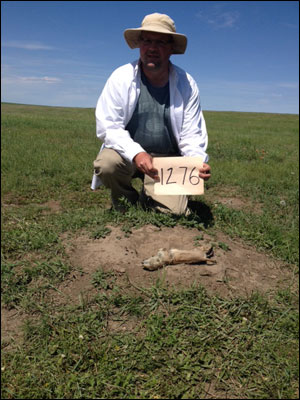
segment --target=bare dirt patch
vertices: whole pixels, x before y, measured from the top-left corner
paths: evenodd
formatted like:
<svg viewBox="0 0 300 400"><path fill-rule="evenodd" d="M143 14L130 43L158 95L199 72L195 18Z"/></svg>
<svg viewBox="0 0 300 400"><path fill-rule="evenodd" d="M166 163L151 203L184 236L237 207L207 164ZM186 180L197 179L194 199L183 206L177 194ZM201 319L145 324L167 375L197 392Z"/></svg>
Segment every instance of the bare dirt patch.
<svg viewBox="0 0 300 400"><path fill-rule="evenodd" d="M59 290L74 301L78 303L79 296L84 294L91 295L94 289L92 283L92 276L100 268L105 271L114 271L119 278L126 276L131 284L136 287L145 288L155 285L157 279L161 279L167 286L179 288L187 288L195 284L202 284L210 294L217 294L223 296L249 296L253 291L272 292L278 288L290 285L292 273L284 263L274 260L248 246L219 233L214 237L202 233L195 229L189 229L178 226L173 228L163 227L145 226L126 234L119 228L111 227L111 233L104 238L94 240L85 234L76 238L71 243L65 238L65 246L71 262L81 273L77 272L60 286ZM147 271L142 268L142 261L156 254L159 248L176 248L188 250L195 248L195 244L213 243L216 263L212 265L200 264L188 265L184 264L170 265L156 271Z"/></svg>
<svg viewBox="0 0 300 400"><path fill-rule="evenodd" d="M125 232L117 227L110 227L111 231L105 238L93 239L87 234L83 234L75 238L71 235L65 234L62 238L66 251L73 266L73 272L54 290L49 290L47 296L50 303L59 305L70 304L78 305L93 298L100 290L93 285L92 279L96 271L100 270L114 273L114 285L133 292L142 288L148 288L156 284L158 279L170 287L181 289L200 284L205 287L209 294L225 297L248 297L252 292L257 291L272 295L277 289L298 285L291 268L284 263L273 259L238 240L233 240L220 232L212 236L195 229L190 229L179 226L159 228L151 225L136 229L132 229L131 233ZM213 244L216 264L212 265L200 264L189 265L185 264L171 265L155 271L148 271L142 268L142 261L156 254L161 247L168 249L175 248L190 250L205 243ZM20 327L28 316L3 308L1 322L2 328L2 339L11 342L18 342L21 337ZM117 329L115 321L110 321L109 329Z"/></svg>
<svg viewBox="0 0 300 400"><path fill-rule="evenodd" d="M52 200L47 202L41 205L42 207L46 207L46 210L42 211L46 214L48 212L53 213L57 213L61 211L61 206L59 201L56 201Z"/></svg>
<svg viewBox="0 0 300 400"><path fill-rule="evenodd" d="M2 347L7 350L13 348L15 344L19 343L22 336L21 330L20 329L25 320L25 316L21 314L15 309L9 310L6 308L1 306L1 337Z"/></svg>
<svg viewBox="0 0 300 400"><path fill-rule="evenodd" d="M258 215L262 214L262 204L258 202L255 202L249 198L241 196L237 193L237 189L233 187L229 188L227 187L225 188L219 188L211 191L207 191L205 195L208 200L212 202L216 205L221 204L236 210L240 210L250 212Z"/></svg>

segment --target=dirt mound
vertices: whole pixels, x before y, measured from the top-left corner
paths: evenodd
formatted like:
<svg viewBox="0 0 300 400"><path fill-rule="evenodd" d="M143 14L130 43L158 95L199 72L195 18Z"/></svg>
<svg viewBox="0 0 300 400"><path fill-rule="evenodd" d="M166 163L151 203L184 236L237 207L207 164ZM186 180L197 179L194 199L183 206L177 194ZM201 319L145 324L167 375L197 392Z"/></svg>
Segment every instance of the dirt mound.
<svg viewBox="0 0 300 400"><path fill-rule="evenodd" d="M178 226L171 228L167 227L159 228L149 225L129 232L113 226L106 230L106 237L98 239L92 239L87 234L74 238L64 235L63 242L67 253L74 268L72 273L54 290L49 290L47 297L52 304L79 304L92 298L100 289L93 285L93 279L99 270L103 271L109 285L112 276L112 286L117 285L124 290L135 291L155 285L159 279L170 287L181 288L187 288L193 285L203 285L209 294L215 294L225 297L249 296L254 291L272 294L279 287L284 288L296 283L291 270L285 263L274 260L237 240L233 240L221 233L211 236L196 229L189 229ZM148 271L142 268L142 261L156 254L160 248L190 250L196 245L213 244L215 265L208 265L204 263L191 265L184 264L170 265L155 271ZM21 334L19 328L26 318L25 314L21 315L15 310L8 310L4 308L2 314L2 338L6 340L12 339L17 343Z"/></svg>
<svg viewBox="0 0 300 400"><path fill-rule="evenodd" d="M69 281L65 281L59 289L73 298L80 293L88 293L93 290L92 279L93 274L100 268L105 271L114 271L117 276L127 276L132 286L143 287L149 287L155 284L158 278L162 279L167 285L182 288L187 288L194 284L201 284L207 289L208 293L224 296L248 296L254 291L266 292L275 290L280 286L286 286L290 283L291 273L282 262L274 260L235 240L234 241L220 233L213 237L195 230L177 226L173 228L163 227L145 226L127 233L116 227L111 227L111 232L104 238L92 239L85 235L72 240L72 245L65 243L72 265L81 269L83 273L76 273ZM167 266L156 271L145 271L142 266L142 261L156 254L158 250L163 247L168 249L173 248L188 250L205 243L212 243L214 247L215 259L216 263L212 265L200 264L189 265L183 264Z"/></svg>

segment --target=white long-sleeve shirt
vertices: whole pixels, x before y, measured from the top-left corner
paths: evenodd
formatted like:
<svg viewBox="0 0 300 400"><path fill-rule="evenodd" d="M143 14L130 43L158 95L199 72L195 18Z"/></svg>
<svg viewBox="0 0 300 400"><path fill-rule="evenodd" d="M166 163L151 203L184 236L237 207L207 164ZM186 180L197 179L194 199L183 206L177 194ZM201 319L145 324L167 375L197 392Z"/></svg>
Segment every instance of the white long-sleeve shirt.
<svg viewBox="0 0 300 400"><path fill-rule="evenodd" d="M131 63L127 64L120 67L115 70L108 79L98 100L96 108L96 132L97 136L103 143L102 147L110 148L115 150L125 159L131 162L136 154L145 151L142 146L132 139L129 132L125 128L131 118L136 106L140 92L141 73L139 59ZM202 156L205 163L209 160L206 151L208 141L205 121L200 104L199 91L196 83L190 75L180 68L170 63L169 85L170 91L170 116L173 133L177 142L180 153L184 156ZM100 179L94 175L92 185L92 189L96 189L101 183Z"/></svg>

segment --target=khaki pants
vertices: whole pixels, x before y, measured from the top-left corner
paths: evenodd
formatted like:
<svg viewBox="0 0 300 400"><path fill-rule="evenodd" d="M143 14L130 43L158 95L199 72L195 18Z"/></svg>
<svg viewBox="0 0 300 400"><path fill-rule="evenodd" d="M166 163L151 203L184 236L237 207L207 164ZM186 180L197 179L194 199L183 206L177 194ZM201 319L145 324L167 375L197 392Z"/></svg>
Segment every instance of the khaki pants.
<svg viewBox="0 0 300 400"><path fill-rule="evenodd" d="M122 158L117 152L111 149L102 149L94 162L94 173L99 176L105 186L111 190L111 195L113 206L117 209L122 210L122 205L119 200L124 196L131 204L135 204L140 200L142 204L147 207L156 209L162 212L168 212L179 215L182 214L187 215L189 212L187 208L188 198L184 195L154 195L154 180L147 175L143 176L137 169L134 164L131 163ZM144 179L143 191L140 195L133 187L131 183L132 179L136 177L140 177Z"/></svg>

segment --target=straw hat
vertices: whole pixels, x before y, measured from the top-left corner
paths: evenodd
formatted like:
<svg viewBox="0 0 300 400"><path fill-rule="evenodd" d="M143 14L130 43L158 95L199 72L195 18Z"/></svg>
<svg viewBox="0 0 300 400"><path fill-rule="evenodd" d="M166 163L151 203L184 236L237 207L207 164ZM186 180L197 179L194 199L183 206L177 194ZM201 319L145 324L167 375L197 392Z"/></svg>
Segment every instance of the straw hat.
<svg viewBox="0 0 300 400"><path fill-rule="evenodd" d="M146 15L142 22L141 27L139 28L126 29L124 32L124 36L126 41L130 48L134 49L139 47L139 42L138 40L141 32L144 31L155 32L167 34L172 35L174 43L173 44L173 54L182 54L185 52L187 44L187 37L182 34L176 33L176 30L174 22L168 15L158 13L154 13L149 15Z"/></svg>

